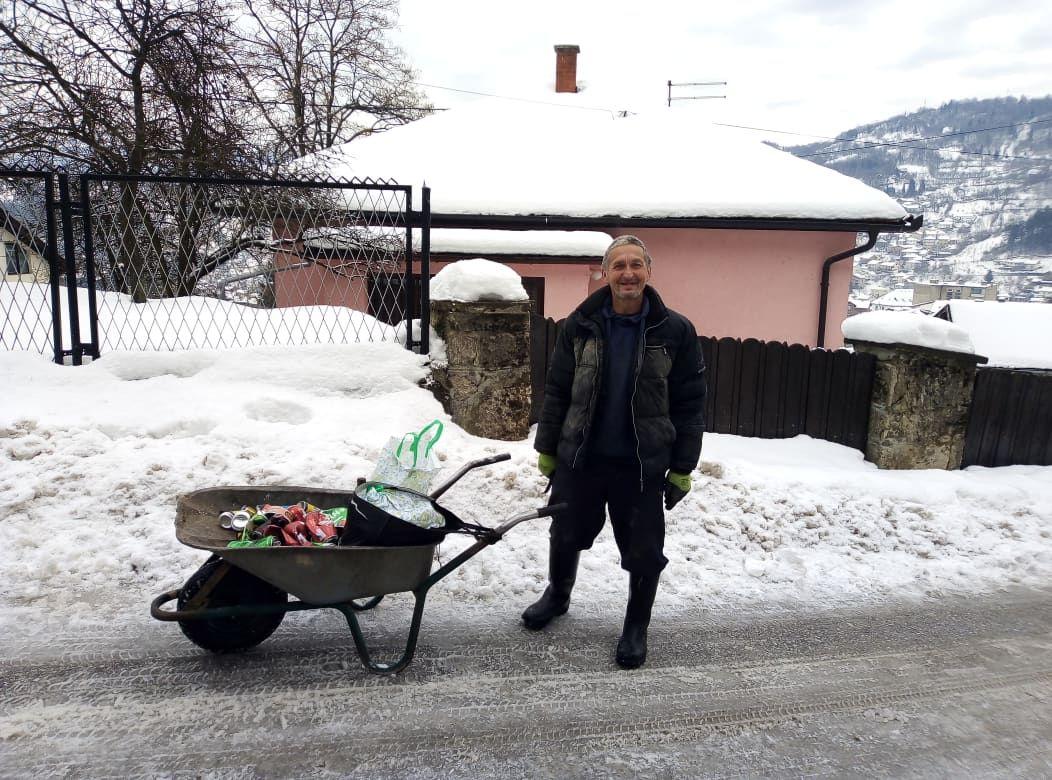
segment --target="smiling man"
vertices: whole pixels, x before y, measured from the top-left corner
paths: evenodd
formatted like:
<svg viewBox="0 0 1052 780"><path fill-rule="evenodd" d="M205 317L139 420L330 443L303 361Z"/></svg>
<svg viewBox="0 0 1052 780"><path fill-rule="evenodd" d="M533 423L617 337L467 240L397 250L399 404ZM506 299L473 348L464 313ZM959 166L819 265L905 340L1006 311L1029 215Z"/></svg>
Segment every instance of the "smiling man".
<svg viewBox="0 0 1052 780"><path fill-rule="evenodd" d="M704 424L704 365L695 329L685 317L667 308L650 284L651 259L642 241L633 235L616 238L603 256L604 287L591 295L569 316L560 332L546 382L545 397L535 441L540 471L552 480L551 504L566 502L569 509L554 516L550 531L549 584L540 599L525 610L522 622L537 631L568 610L581 550L589 549L603 527L608 510L623 569L629 573L629 600L615 661L624 668L635 668L646 662L647 632L660 574L668 561L664 556L664 507L669 510L690 491L690 476L700 457Z"/></svg>

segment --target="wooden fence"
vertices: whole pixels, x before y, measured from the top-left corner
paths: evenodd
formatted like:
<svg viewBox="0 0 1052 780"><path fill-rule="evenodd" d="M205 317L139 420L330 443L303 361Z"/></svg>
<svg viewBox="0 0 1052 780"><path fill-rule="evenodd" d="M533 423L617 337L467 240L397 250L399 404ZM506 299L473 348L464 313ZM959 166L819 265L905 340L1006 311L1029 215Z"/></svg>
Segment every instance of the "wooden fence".
<svg viewBox="0 0 1052 780"><path fill-rule="evenodd" d="M977 373L962 465L1000 466L1017 464L1052 465L1052 372L980 367Z"/></svg>
<svg viewBox="0 0 1052 780"><path fill-rule="evenodd" d="M707 369L708 389L706 431L764 438L786 438L804 434L864 450L866 438L875 362L872 355L839 350L831 351L775 342L700 337ZM536 422L543 399L544 380L560 323L535 316L531 322L533 401L532 422Z"/></svg>

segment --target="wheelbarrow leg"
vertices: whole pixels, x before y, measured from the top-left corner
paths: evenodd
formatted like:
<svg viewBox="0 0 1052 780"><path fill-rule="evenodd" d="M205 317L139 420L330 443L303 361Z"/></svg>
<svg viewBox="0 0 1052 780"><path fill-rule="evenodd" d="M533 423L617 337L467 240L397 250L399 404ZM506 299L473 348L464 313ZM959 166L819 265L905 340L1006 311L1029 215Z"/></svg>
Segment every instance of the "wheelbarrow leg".
<svg viewBox="0 0 1052 780"><path fill-rule="evenodd" d="M421 625L423 610L427 591L426 588L414 591L415 603L409 634L403 654L399 660L393 663L376 662L372 658L360 626L353 606L339 605L335 607L345 616L351 630L357 652L364 666L370 671L377 674L395 674L407 667L414 655Z"/></svg>

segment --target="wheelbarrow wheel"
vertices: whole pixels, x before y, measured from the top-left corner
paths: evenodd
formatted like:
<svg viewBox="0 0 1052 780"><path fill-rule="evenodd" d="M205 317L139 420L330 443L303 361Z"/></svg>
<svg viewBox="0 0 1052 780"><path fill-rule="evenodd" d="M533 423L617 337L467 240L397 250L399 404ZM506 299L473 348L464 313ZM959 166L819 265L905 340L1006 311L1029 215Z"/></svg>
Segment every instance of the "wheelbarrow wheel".
<svg viewBox="0 0 1052 780"><path fill-rule="evenodd" d="M203 609L233 606L254 606L286 603L288 597L287 593L252 575L213 556L184 585L178 596L178 609ZM286 612L241 615L222 618L210 618L178 621L182 631L195 645L216 653L238 652L256 646L270 636L282 622ZM226 568L218 582L212 583L213 578L220 575L220 568ZM194 599L206 588L211 588L204 596Z"/></svg>

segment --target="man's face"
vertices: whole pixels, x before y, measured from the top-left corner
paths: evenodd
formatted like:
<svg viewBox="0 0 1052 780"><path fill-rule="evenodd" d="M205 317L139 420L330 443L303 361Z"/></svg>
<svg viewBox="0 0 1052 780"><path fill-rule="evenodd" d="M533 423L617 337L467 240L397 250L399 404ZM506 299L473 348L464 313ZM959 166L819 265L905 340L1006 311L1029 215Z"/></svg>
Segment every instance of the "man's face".
<svg viewBox="0 0 1052 780"><path fill-rule="evenodd" d="M610 254L607 265L603 275L611 290L616 310L618 303L631 309L641 305L645 287L651 276L642 248L629 243L615 248Z"/></svg>

